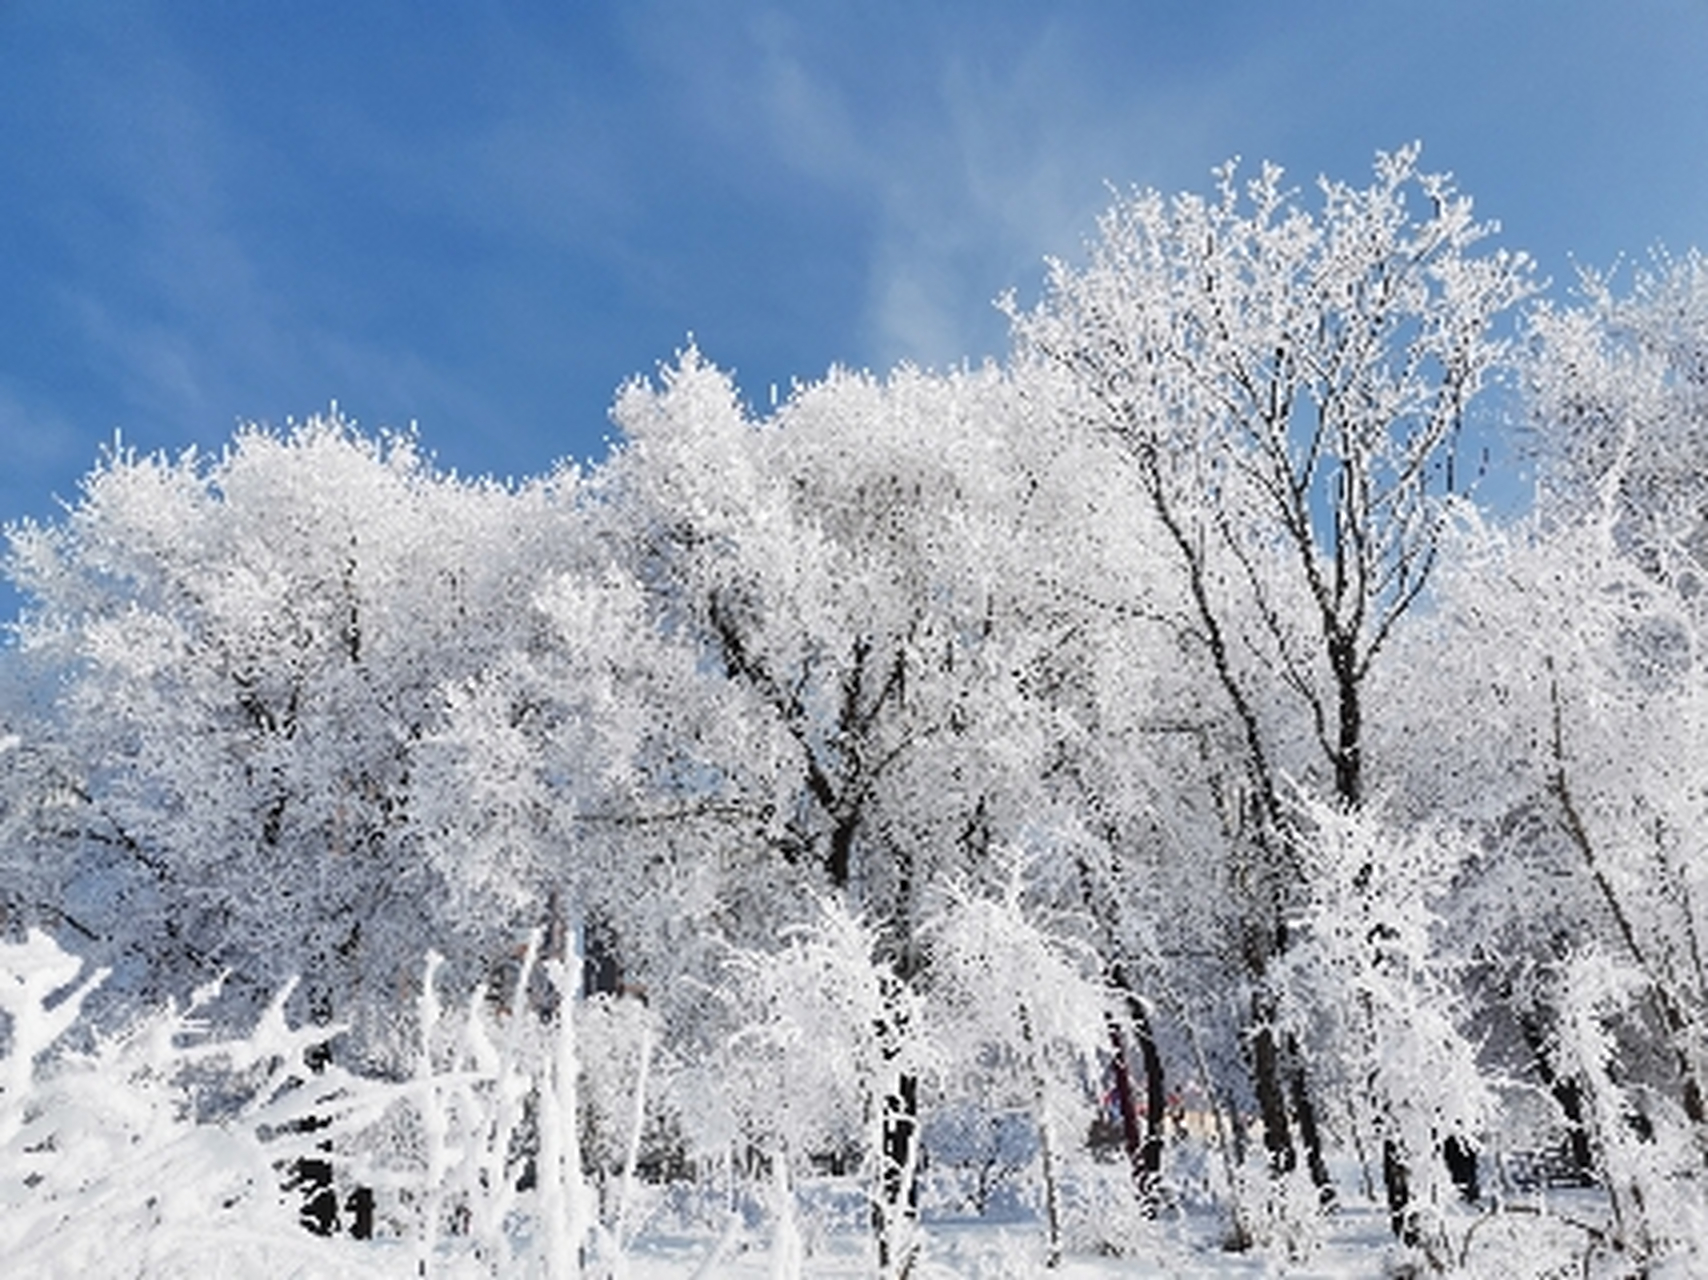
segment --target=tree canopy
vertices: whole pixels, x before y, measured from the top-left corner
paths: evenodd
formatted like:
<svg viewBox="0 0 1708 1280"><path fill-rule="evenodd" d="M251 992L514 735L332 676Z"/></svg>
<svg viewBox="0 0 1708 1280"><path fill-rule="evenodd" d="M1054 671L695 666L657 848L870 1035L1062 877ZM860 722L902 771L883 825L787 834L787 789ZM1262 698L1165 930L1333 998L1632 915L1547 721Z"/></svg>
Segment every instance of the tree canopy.
<svg viewBox="0 0 1708 1280"><path fill-rule="evenodd" d="M344 1065L396 1074L431 1021L419 977L520 1011L583 1018L581 1153L594 1177L633 1179L642 1159L719 1160L744 1147L787 1187L827 1161L864 1170L880 1268L903 1276L917 1256L923 1158L964 1115L1021 1110L1032 1124L1052 1254L1100 1229L1065 1200L1101 1124L1139 1216L1175 1197L1163 1100L1190 1092L1221 1153L1216 1192L1236 1241L1278 1248L1349 1187L1338 1154L1361 1166L1406 1248L1445 1266L1451 1213L1516 1127L1612 1196L1619 1248L1654 1261L1693 1249L1708 1151L1708 975L1702 963L1708 668L1703 659L1708 274L1699 258L1660 259L1627 290L1589 274L1576 302L1543 301L1525 255L1495 246L1467 198L1407 149L1379 157L1370 186L1323 181L1309 200L1272 167L1221 170L1211 195L1122 195L1079 262L1056 262L1034 307L1008 299L1014 354L983 369L832 372L761 416L695 347L616 396L620 442L605 463L506 486L442 473L411 437L368 435L335 414L283 429L245 428L219 457L104 455L60 521L12 526L8 572L25 596L0 702L0 904L9 933L40 926L115 973L88 1005L110 1019L227 974L228 1020L251 1016L294 974L293 1018L351 1025ZM1540 467L1535 509L1496 519L1460 455L1469 422L1506 411ZM636 1064L658 1064L625 1145L617 1101ZM580 954L586 979L538 973Z"/></svg>

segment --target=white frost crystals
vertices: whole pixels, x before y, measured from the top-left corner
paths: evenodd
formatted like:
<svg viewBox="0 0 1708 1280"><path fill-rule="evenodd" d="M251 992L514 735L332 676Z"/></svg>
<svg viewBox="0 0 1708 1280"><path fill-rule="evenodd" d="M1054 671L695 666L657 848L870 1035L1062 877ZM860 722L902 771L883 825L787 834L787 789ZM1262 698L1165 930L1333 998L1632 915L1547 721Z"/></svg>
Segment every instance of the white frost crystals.
<svg viewBox="0 0 1708 1280"><path fill-rule="evenodd" d="M246 1042L206 1044L194 1005L157 1014L83 1052L53 1048L74 1021L82 1000L105 976L98 970L73 987L82 964L38 931L21 943L0 944L0 982L11 1031L0 1111L0 1249L9 1276L90 1276L125 1271L152 1276L206 1275L217 1258L262 1274L331 1274L332 1255L319 1260L280 1187L278 1163L313 1148L289 1132L307 1108L325 1105L348 1114L350 1099L333 1102L323 1089L292 1089L285 1064L298 1059L313 1036L287 1031L275 1007ZM197 1123L193 1077L219 1059L223 1076L247 1087L245 1100L224 1123ZM343 1084L358 1096L373 1086L347 1079ZM348 1274L363 1273L359 1258Z"/></svg>
<svg viewBox="0 0 1708 1280"><path fill-rule="evenodd" d="M11 1030L0 1107L0 1253L7 1277L138 1275L154 1278L208 1276L519 1275L580 1276L583 1260L621 1265L626 1200L605 1223L582 1171L572 1116L577 1114L578 1036L567 999L549 1027L527 1007L537 942L531 945L511 1007L443 1011L434 992L434 960L423 976L421 1038L414 1072L395 1082L359 1077L325 1061L324 1043L342 1028L287 1026L288 983L247 1036L212 1040L199 1013L213 989L187 1007L161 1010L82 1053L55 1044L73 1024L79 1003L104 975L97 972L72 988L81 963L37 931L22 943L0 944L0 977ZM364 1197L374 1242L304 1230L311 1207L345 1229ZM562 960L540 965L562 993ZM517 1193L524 1165L533 1170L534 1195ZM324 1175L318 1207L301 1189Z"/></svg>
<svg viewBox="0 0 1708 1280"><path fill-rule="evenodd" d="M1364 1228L1365 1268L1509 1271L1545 1245L1569 1272L1692 1265L1708 1178L1708 643L1700 454L1708 407L1708 270L1679 259L1621 301L1593 282L1585 308L1535 307L1530 269L1410 147L1380 158L1370 185L1286 189L1274 167L1201 196L1123 200L1083 267L1056 270L1006 362L947 371L831 372L760 415L696 348L618 395L619 446L598 467L505 486L438 472L409 438L369 438L341 418L242 432L220 457L107 455L59 522L12 528L8 568L27 602L0 660L0 936L8 940L4 1234L29 1267L76 1266L101 1232L156 1272L181 1267L211 1234L285 1258L274 1271L739 1273L766 1251L780 1277L847 1255L890 1280L982 1264L967 1234L1013 1229L1020 1272L1105 1254L1167 1271L1211 1241L1299 1263ZM1500 379L1526 396L1546 498L1530 516L1497 517L1464 482L1466 432L1503 432ZM112 972L98 987L58 947Z"/></svg>

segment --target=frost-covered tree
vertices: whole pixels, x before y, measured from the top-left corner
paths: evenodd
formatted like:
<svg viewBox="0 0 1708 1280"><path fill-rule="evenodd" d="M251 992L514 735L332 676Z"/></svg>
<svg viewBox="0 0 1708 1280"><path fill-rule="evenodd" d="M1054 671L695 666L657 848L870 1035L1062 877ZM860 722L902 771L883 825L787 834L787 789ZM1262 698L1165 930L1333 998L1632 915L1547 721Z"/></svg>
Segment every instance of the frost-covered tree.
<svg viewBox="0 0 1708 1280"><path fill-rule="evenodd" d="M1416 147L1379 157L1375 184L1361 190L1323 179L1320 218L1296 206L1273 165L1241 187L1231 166L1222 170L1216 199L1141 192L1106 214L1086 268L1054 263L1046 300L1033 314L1011 309L1022 350L1064 380L1065 412L1113 438L1137 463L1145 497L1175 548L1218 676L1238 714L1266 808L1275 803L1272 759L1243 647L1302 702L1338 798L1356 804L1363 792L1363 687L1386 639L1426 584L1439 547L1443 497L1463 487L1455 458L1467 410L1504 353L1495 320L1532 291L1528 260L1505 251L1472 252L1490 232L1445 176L1418 172ZM1408 210L1408 196L1427 202L1427 213Z"/></svg>
<svg viewBox="0 0 1708 1280"><path fill-rule="evenodd" d="M872 1214L878 1270L883 1275L907 1275L917 1263L921 1240L915 1216L896 1212L914 1182L923 1151L910 1143L902 1166L893 1161L894 1099L934 1066L935 1049L929 1039L919 992L896 977L881 931L858 918L837 897L816 897L811 918L783 930L781 946L731 949L711 991L729 1009L732 1032L689 1073L690 1088L705 1099L687 1119L696 1141L708 1153L747 1151L769 1164L778 1199L774 1207L780 1249L794 1234L794 1185L813 1157L853 1155Z"/></svg>
<svg viewBox="0 0 1708 1280"><path fill-rule="evenodd" d="M690 351L657 390L637 384L625 391L615 415L629 440L615 463L615 488L630 509L639 576L656 592L665 625L690 630L748 704L753 756L740 789L769 785L766 840L788 864L889 920L903 917L923 869L912 866L934 846L983 845L992 785L1016 725L992 725L1004 677L996 612L1004 529L992 515L1013 508L1019 478L1006 466L1002 382L993 372L936 377L903 370L887 383L842 372L801 390L767 422L747 419L728 380Z"/></svg>
<svg viewBox="0 0 1708 1280"><path fill-rule="evenodd" d="M1703 927L1701 865L1703 772L1696 755L1705 693L1703 575L1708 569L1708 500L1699 465L1708 421L1708 267L1695 253L1640 274L1629 297L1615 297L1606 278L1584 274L1584 307L1541 311L1532 324L1537 345L1527 369L1549 500L1541 552L1558 574L1562 558L1575 561L1571 624L1532 642L1546 669L1550 792L1570 847L1577 853L1618 938L1616 949L1650 979L1649 998L1676 1060L1684 1110L1700 1131L1708 1121L1708 1046L1702 1023L1708 983L1697 941ZM1526 595L1560 602L1560 578L1532 574Z"/></svg>
<svg viewBox="0 0 1708 1280"><path fill-rule="evenodd" d="M1708 562L1708 488L1699 462L1708 446L1708 262L1695 252L1676 259L1659 254L1651 269L1637 271L1629 292L1616 294L1612 275L1581 271L1578 306L1543 305L1530 319L1531 352L1525 367L1545 509L1568 520L1606 502L1614 507L1620 544L1657 574L1699 581Z"/></svg>
<svg viewBox="0 0 1708 1280"><path fill-rule="evenodd" d="M1428 829L1402 834L1382 830L1374 816L1304 799L1299 815L1310 897L1293 926L1298 938L1281 959L1290 1013L1302 1024L1302 1038L1319 1058L1333 1096L1345 1099L1355 1147L1364 1156L1366 1137L1377 1140L1395 1236L1424 1249L1442 1267L1448 1254L1441 1218L1458 1196L1476 1199L1475 1166L1463 1157L1483 1143L1495 1117L1495 1099L1468 1031L1462 976L1442 916L1464 855L1457 837ZM1430 1157L1442 1148L1454 1154L1444 1166Z"/></svg>
<svg viewBox="0 0 1708 1280"><path fill-rule="evenodd" d="M744 727L715 682L698 669L695 649L658 628L646 587L599 552L595 534L579 511L560 520L558 560L520 584L516 610L530 619L513 644L443 687L444 717L417 753L420 782L410 808L430 842L431 856L467 912L517 915L548 923L554 933L548 949L561 954L569 931L600 945L613 927L624 933L630 981L664 984L673 947L697 958L695 929L719 908L723 882L719 833L745 817L716 784L718 743L742 741ZM619 957L602 953L594 959L610 967ZM611 973L605 986L621 986L622 974Z"/></svg>
<svg viewBox="0 0 1708 1280"><path fill-rule="evenodd" d="M1506 251L1477 252L1489 231L1446 177L1419 172L1413 146L1378 158L1374 184L1362 189L1323 179L1321 214L1300 208L1273 165L1242 185L1229 165L1213 198L1140 192L1106 214L1085 267L1054 263L1044 302L1029 314L1009 304L1021 350L1060 421L1107 438L1134 470L1136 498L1147 507L1180 577L1179 611L1225 704L1250 808L1243 835L1251 850L1240 948L1255 989L1251 1055L1267 1145L1277 1170L1295 1162L1295 1122L1319 1180L1327 1181L1306 1088L1287 1087L1265 995L1269 962L1285 947L1284 907L1299 891L1301 872L1279 783L1285 770L1321 780L1343 805L1358 806L1366 792L1367 691L1377 659L1428 582L1439 552L1445 497L1463 488L1456 453L1469 406L1504 354L1495 322L1532 290L1528 260Z"/></svg>
<svg viewBox="0 0 1708 1280"><path fill-rule="evenodd" d="M1648 544L1629 537L1632 514L1613 472L1605 484L1576 510L1561 503L1509 529L1471 524L1441 580L1437 609L1415 640L1443 658L1434 680L1416 684L1412 742L1403 803L1413 821L1447 819L1477 843L1454 894L1450 928L1472 971L1491 1048L1507 1066L1544 1086L1558 1108L1559 1132L1573 1168L1607 1186L1646 1176L1654 1193L1677 1178L1680 1151L1704 1152L1704 972L1698 940L1704 927L1702 719L1705 687L1698 602L1657 569ZM1632 1230L1665 1236L1675 1227L1631 1213Z"/></svg>
<svg viewBox="0 0 1708 1280"><path fill-rule="evenodd" d="M730 382L690 350L656 387L633 385L619 401L616 416L628 440L613 464L612 501L626 506L636 574L656 596L659 625L692 636L732 692L741 733L701 757L704 795L723 795L753 815L745 837L768 858L737 869L724 888L742 901L744 927L793 916L807 888L828 892L878 927L895 982L912 984L926 962L918 936L923 889L952 868L978 866L994 837L1047 815L1025 812L1034 749L1018 698L1000 576L1024 480L1007 461L1007 386L994 370L935 377L904 369L885 382L841 372L799 391L767 422L754 422L742 411ZM915 1213L918 1082L903 1076L885 1105L884 1158L907 1177L883 1182L886 1219Z"/></svg>
<svg viewBox="0 0 1708 1280"><path fill-rule="evenodd" d="M37 869L57 886L53 909L136 979L175 986L229 966L236 989L262 993L298 970L314 1017L358 1017L373 1044L430 938L445 946L477 936L482 924L439 909L447 900L412 808L421 746L446 720L446 685L486 666L534 624L524 602L552 542L553 482L518 490L437 474L408 438L369 439L335 416L279 432L247 428L220 457L108 454L60 523L13 528L10 571L27 598L15 658L51 675L55 696L17 729L20 749L54 785L30 837Z"/></svg>

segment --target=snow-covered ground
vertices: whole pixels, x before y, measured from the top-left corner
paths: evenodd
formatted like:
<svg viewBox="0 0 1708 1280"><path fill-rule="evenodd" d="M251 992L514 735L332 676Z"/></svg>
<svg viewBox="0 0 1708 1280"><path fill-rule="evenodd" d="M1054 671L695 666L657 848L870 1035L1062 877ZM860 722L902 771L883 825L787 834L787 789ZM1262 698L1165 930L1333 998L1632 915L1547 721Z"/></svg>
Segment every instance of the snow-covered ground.
<svg viewBox="0 0 1708 1280"><path fill-rule="evenodd" d="M1285 1245L1233 1253L1224 1247L1227 1219L1213 1210L1174 1213L1125 1238L1125 1257L1070 1249L1057 1270L1047 1268L1042 1225L1035 1221L928 1220L917 1276L993 1280L1052 1274L1071 1280L1134 1276L1327 1278L1409 1274L1423 1262L1417 1252L1399 1247L1389 1232L1385 1212L1371 1204L1344 1205L1303 1227L1291 1257ZM1598 1192L1572 1190L1514 1200L1500 1207L1468 1208L1449 1216L1440 1259L1453 1274L1500 1279L1585 1274L1589 1228L1604 1224L1607 1204ZM723 1235L660 1235L640 1240L624 1261L630 1280L679 1280L695 1276L769 1279L780 1274L768 1223L749 1229L734 1227ZM810 1238L800 1274L813 1277L865 1277L875 1274L871 1241L845 1223L842 1229ZM1588 1274L1621 1274L1614 1259L1589 1258Z"/></svg>
<svg viewBox="0 0 1708 1280"><path fill-rule="evenodd" d="M374 1082L328 1067L306 1080L292 1067L316 1033L286 1026L278 1002L245 1039L197 1043L194 1011L165 1011L78 1055L50 1056L97 975L76 986L79 964L41 934L0 949L0 1007L9 1016L0 1077L0 1276L11 1277L453 1277L578 1275L565 1259L584 1256L582 1275L642 1280L872 1276L877 1270L861 1178L807 1175L792 1187L725 1168L722 1180L660 1185L630 1176L605 1182L603 1196L572 1155L540 1145L526 1188L515 1174L516 1120L503 1117L533 1087L546 1105L574 1113L573 1095L556 1099L549 1068L530 1085L513 1064L489 1063L485 1074L427 1069L412 1081ZM1376 1203L1346 1199L1324 1214L1303 1178L1277 1198L1276 1189L1180 1204L1149 1220L1137 1212L1123 1166L1081 1158L1062 1167L1063 1277L1376 1276L1434 1270L1489 1278L1626 1274L1600 1246L1612 1206L1595 1190L1511 1193L1498 1167L1483 1206L1442 1205L1429 1251L1399 1247ZM976 1179L945 1157L926 1179L916 1276L986 1279L1040 1275L1049 1270L1035 1150L1015 1150L994 1191L987 1169L976 1187L985 1214L957 1216ZM346 1198L353 1169L376 1198L374 1239L314 1236L296 1222L304 1194L282 1186L290 1161L336 1153ZM186 1106L188 1077L212 1071L246 1083L247 1100L198 1121ZM1211 1154L1189 1137L1170 1149L1173 1186L1201 1183ZM1233 1202L1241 1205L1257 1247L1226 1250ZM408 1132L416 1146L388 1157L376 1146ZM1673 1249L1671 1261L1683 1277L1701 1257ZM1360 1184L1356 1170L1342 1170L1341 1186Z"/></svg>
<svg viewBox="0 0 1708 1280"><path fill-rule="evenodd" d="M1297 1280L1416 1274L1420 1259L1392 1242L1382 1215L1371 1206L1342 1210L1323 1220L1315 1245L1306 1254L1232 1253L1218 1247L1222 1224L1210 1216L1190 1216L1158 1226L1153 1243L1121 1258L1070 1252L1056 1270L1047 1269L1037 1224L935 1223L928 1227L915 1275L925 1280L1015 1280L1048 1274L1068 1280L1162 1276L1183 1278L1286 1277ZM403 1241L324 1240L311 1237L177 1234L151 1253L154 1264L138 1273L134 1254L112 1258L111 1270L48 1266L17 1275L105 1275L272 1277L408 1276L417 1274L418 1255ZM817 1238L792 1270L773 1247L769 1229L734 1226L723 1232L644 1235L618 1257L590 1263L586 1274L640 1280L774 1280L782 1276L859 1280L876 1274L871 1243L863 1234L840 1232ZM1530 1277L1626 1274L1612 1258L1585 1258L1586 1235L1566 1222L1576 1214L1537 1216L1530 1205L1517 1212L1464 1217L1455 1223L1448 1265L1452 1274L1502 1280ZM425 1273L445 1277L551 1275L539 1259L495 1267L455 1247L435 1253ZM1573 1207L1593 1221L1602 1212L1599 1203L1582 1197ZM1664 1273L1688 1277L1688 1269Z"/></svg>

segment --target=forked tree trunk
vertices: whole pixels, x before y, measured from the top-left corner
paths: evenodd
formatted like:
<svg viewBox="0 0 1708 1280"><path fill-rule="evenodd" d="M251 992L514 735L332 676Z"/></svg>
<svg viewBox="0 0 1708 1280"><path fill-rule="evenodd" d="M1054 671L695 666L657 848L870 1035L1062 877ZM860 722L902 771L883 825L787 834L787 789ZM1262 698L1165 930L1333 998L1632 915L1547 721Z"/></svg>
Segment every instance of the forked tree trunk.
<svg viewBox="0 0 1708 1280"><path fill-rule="evenodd" d="M1132 1046L1137 1048L1145 1080L1145 1097L1142 1109L1134 1085L1129 1039L1113 1014L1108 1017L1107 1026L1114 1054L1113 1064L1116 1099L1120 1111L1124 1146L1135 1190L1147 1217L1157 1213L1165 1135L1166 1090L1163 1068L1147 1009L1131 988L1124 967L1119 964L1110 967L1110 983L1123 992L1132 1031Z"/></svg>
<svg viewBox="0 0 1708 1280"><path fill-rule="evenodd" d="M1320 1202L1326 1206L1334 1200L1334 1188L1324 1151L1314 1102L1298 1047L1292 1036L1277 1040L1275 999L1261 985L1252 997L1253 1032L1251 1036L1253 1077L1271 1176L1289 1176L1298 1167L1299 1147L1303 1146L1308 1170L1317 1189Z"/></svg>
<svg viewBox="0 0 1708 1280"><path fill-rule="evenodd" d="M1566 1147L1575 1179L1582 1185L1592 1185L1596 1179L1595 1161L1583 1101L1583 1092L1579 1080L1572 1074L1561 1075L1555 1070L1550 1039L1532 1016L1522 1013L1517 1016L1518 1027L1533 1056L1533 1063L1538 1076L1553 1097L1566 1123Z"/></svg>

